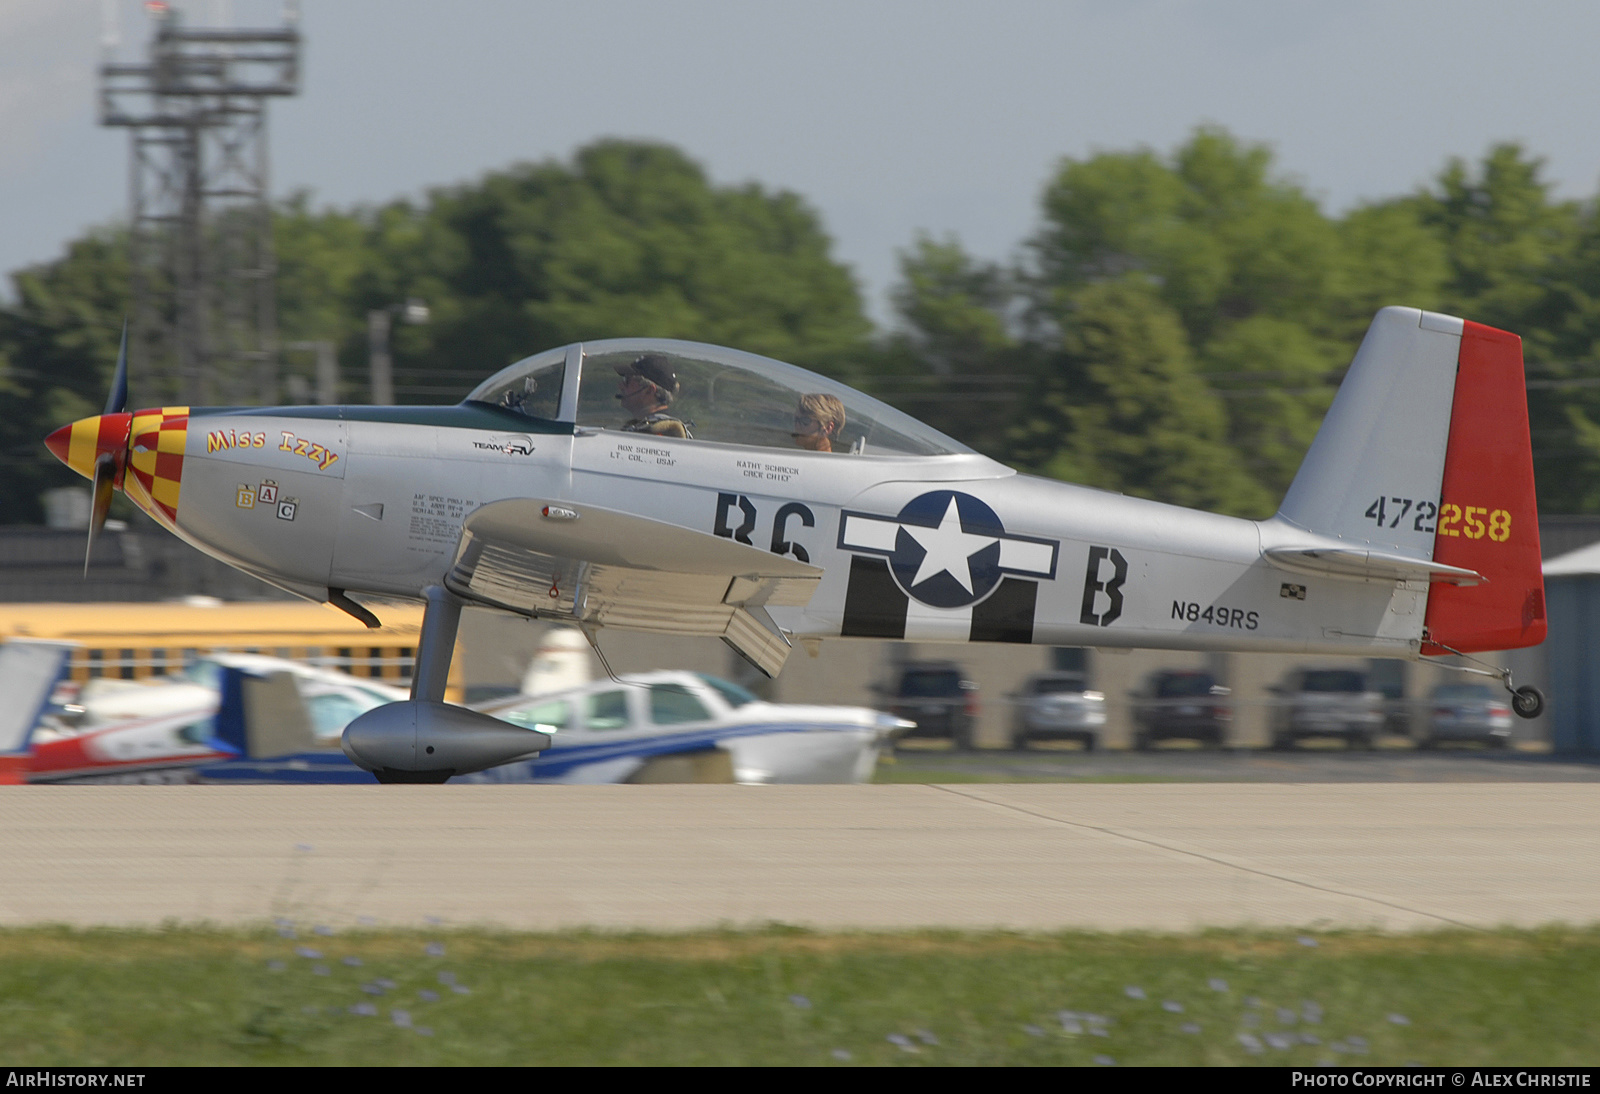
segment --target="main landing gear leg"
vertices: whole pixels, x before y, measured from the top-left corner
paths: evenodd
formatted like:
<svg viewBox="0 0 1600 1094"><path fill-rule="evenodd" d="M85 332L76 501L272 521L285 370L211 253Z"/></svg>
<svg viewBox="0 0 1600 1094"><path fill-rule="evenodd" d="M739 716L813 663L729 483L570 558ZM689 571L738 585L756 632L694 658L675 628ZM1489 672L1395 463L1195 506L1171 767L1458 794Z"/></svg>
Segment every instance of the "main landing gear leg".
<svg viewBox="0 0 1600 1094"><path fill-rule="evenodd" d="M552 743L548 735L508 724L488 715L443 703L463 601L439 586L423 591L427 603L418 647L410 699L367 710L347 725L340 740L344 753L358 766L370 772L382 783L441 783L456 775L467 774L537 754Z"/></svg>
<svg viewBox="0 0 1600 1094"><path fill-rule="evenodd" d="M443 701L453 656L463 602L441 586L429 586L424 592L426 607L416 656L410 696L412 700Z"/></svg>

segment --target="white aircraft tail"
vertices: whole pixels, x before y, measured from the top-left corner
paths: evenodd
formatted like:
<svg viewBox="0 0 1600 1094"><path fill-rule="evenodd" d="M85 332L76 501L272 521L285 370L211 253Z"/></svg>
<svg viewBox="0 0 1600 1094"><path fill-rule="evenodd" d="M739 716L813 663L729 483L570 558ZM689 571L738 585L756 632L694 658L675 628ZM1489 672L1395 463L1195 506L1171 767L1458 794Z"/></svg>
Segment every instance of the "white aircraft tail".
<svg viewBox="0 0 1600 1094"><path fill-rule="evenodd" d="M0 694L5 695L5 703L0 708L0 782L21 781L20 764L28 751L33 733L47 709L56 686L66 676L73 647L72 643L11 639L0 646Z"/></svg>
<svg viewBox="0 0 1600 1094"><path fill-rule="evenodd" d="M1288 538L1265 546L1270 560L1289 568L1366 580L1428 580L1430 587L1423 652L1498 650L1537 644L1545 635L1544 601L1525 386L1519 337L1454 317L1390 306L1376 315L1273 524Z"/></svg>

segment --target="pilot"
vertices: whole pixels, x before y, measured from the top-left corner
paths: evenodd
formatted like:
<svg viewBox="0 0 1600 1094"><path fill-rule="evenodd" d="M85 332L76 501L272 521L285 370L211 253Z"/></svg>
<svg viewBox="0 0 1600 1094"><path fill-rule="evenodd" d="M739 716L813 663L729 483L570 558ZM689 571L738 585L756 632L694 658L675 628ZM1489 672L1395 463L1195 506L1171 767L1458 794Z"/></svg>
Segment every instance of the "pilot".
<svg viewBox="0 0 1600 1094"><path fill-rule="evenodd" d="M818 452L833 452L833 444L846 421L843 403L836 396L820 393L809 393L800 395L795 414L793 438L802 449Z"/></svg>
<svg viewBox="0 0 1600 1094"><path fill-rule="evenodd" d="M690 435L683 422L667 412L679 392L679 383L669 360L660 354L644 354L630 364L615 366L621 378L616 397L632 418L622 426L624 431L687 439Z"/></svg>

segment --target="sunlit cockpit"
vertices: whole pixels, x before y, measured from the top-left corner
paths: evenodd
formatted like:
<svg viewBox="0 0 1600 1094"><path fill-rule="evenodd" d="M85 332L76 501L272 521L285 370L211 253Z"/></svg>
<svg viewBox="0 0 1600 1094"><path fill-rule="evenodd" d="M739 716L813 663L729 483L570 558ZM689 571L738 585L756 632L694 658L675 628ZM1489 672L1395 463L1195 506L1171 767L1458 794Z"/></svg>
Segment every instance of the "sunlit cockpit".
<svg viewBox="0 0 1600 1094"><path fill-rule="evenodd" d="M541 418L572 422L585 429L648 431L671 438L792 450L828 451L842 455L940 455L970 452L964 446L907 415L842 384L798 367L744 352L695 343L646 339L619 339L551 350L514 364L483 383L467 398ZM633 374L650 379L659 400L645 411L637 398L625 405L628 392L642 386Z"/></svg>

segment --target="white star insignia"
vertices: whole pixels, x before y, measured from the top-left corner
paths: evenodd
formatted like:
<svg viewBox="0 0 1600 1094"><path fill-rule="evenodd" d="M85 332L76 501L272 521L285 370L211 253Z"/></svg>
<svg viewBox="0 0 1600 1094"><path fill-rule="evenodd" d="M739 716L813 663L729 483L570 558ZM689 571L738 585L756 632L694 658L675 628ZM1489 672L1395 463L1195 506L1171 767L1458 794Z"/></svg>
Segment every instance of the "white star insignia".
<svg viewBox="0 0 1600 1094"><path fill-rule="evenodd" d="M952 496L945 514L936 528L928 528L911 525L901 525L925 550L925 556L911 585L915 586L942 572L948 572L970 594L974 591L971 576L969 557L998 541L998 537L968 534L963 531L956 499Z"/></svg>

